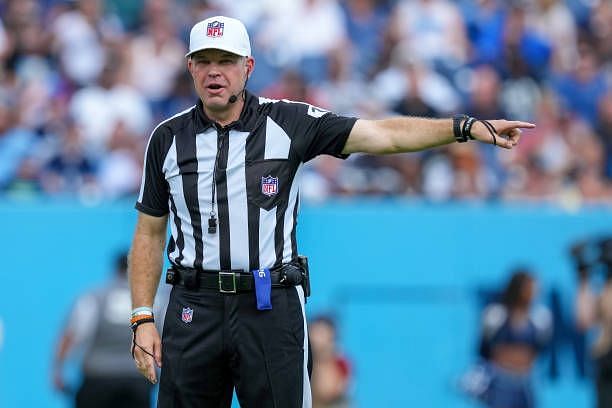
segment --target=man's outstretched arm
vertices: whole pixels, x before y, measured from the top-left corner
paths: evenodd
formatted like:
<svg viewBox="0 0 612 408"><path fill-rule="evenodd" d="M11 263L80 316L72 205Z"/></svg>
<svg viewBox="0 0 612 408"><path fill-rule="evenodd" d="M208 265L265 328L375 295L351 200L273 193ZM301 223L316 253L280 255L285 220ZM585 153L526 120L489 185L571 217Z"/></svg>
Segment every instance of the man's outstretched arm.
<svg viewBox="0 0 612 408"><path fill-rule="evenodd" d="M416 117L396 117L379 120L369 120L359 119L352 129L342 153L346 154L360 152L375 154L389 154L424 150L433 147L445 145L456 141L453 129L453 119L432 119ZM481 121L474 121L469 132L472 139L510 149L518 143L522 129L535 128L534 124L526 122L501 120L490 120L485 123ZM461 129L468 118L464 118L459 124ZM487 127L486 123L490 123L491 127Z"/></svg>

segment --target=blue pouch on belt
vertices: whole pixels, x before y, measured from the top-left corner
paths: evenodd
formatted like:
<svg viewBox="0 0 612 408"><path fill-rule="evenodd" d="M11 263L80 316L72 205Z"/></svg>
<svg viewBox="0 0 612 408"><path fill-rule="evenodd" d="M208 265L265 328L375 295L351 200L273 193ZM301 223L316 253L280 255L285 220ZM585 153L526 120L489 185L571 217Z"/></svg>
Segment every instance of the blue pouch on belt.
<svg viewBox="0 0 612 408"><path fill-rule="evenodd" d="M252 271L254 277L255 287L255 291L257 303L257 310L268 310L272 309L271 298L271 278L269 269L265 268L261 268Z"/></svg>

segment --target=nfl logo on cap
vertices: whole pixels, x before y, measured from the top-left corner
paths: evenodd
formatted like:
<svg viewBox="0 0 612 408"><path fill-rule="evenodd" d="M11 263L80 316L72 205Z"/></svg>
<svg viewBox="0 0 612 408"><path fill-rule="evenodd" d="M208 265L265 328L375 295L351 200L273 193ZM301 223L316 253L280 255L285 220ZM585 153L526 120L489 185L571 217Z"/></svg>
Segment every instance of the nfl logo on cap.
<svg viewBox="0 0 612 408"><path fill-rule="evenodd" d="M188 307L184 307L182 311L182 321L185 323L190 323L192 322L193 314L193 309Z"/></svg>
<svg viewBox="0 0 612 408"><path fill-rule="evenodd" d="M264 177L262 177L261 182L262 193L267 196L272 196L277 194L278 188L278 179L277 177L273 177L269 175L270 176Z"/></svg>
<svg viewBox="0 0 612 408"><path fill-rule="evenodd" d="M223 36L224 23L219 21L212 21L207 24L207 31L206 35L209 37L219 37Z"/></svg>
<svg viewBox="0 0 612 408"><path fill-rule="evenodd" d="M250 40L246 28L242 22L236 19L224 16L215 16L206 19L195 24L192 28L190 34L189 51L186 55L186 58L199 51L210 49L216 49L226 51L241 56L251 56Z"/></svg>

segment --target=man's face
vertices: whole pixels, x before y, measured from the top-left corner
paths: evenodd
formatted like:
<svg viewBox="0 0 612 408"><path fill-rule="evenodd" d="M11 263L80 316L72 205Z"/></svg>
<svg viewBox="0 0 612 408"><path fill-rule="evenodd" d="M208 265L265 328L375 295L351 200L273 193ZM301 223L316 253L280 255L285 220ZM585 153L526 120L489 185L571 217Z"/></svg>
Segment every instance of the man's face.
<svg viewBox="0 0 612 408"><path fill-rule="evenodd" d="M242 57L225 51L214 49L209 49L195 53L188 61L188 68L193 78L196 91L207 109L214 111L226 110L229 106L228 101L233 94L237 96L243 89L247 76L251 71L253 67L253 61L252 57Z"/></svg>

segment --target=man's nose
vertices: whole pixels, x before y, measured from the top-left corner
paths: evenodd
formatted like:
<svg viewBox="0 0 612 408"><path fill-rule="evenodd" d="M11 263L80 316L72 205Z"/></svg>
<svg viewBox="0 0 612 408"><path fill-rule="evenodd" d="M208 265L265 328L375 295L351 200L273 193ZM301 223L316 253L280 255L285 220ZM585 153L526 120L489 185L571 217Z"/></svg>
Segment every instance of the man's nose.
<svg viewBox="0 0 612 408"><path fill-rule="evenodd" d="M221 75L220 71L219 66L213 63L212 63L209 68L208 75L210 77L217 77Z"/></svg>

